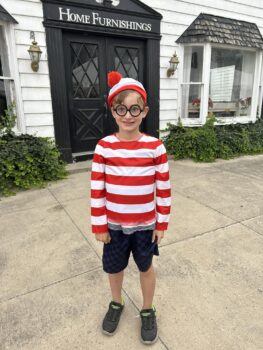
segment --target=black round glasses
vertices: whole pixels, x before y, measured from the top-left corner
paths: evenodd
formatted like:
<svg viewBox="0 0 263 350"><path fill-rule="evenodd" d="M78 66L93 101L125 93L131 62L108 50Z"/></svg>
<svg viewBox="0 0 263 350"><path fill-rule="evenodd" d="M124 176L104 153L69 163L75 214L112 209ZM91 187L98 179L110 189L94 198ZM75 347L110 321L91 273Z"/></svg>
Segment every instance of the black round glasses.
<svg viewBox="0 0 263 350"><path fill-rule="evenodd" d="M140 115L140 113L145 109L140 109L142 108L138 105L137 104L130 106L129 110L125 105L118 105L114 108L113 109L119 116L123 117L128 113L126 112L130 112L130 115L134 117L136 117Z"/></svg>

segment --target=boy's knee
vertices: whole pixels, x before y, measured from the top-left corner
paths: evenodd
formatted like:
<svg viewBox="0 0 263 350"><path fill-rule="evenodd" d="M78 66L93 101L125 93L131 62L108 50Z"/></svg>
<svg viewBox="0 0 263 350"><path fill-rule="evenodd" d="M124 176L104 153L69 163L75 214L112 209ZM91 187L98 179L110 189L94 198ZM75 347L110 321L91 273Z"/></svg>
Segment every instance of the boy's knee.
<svg viewBox="0 0 263 350"><path fill-rule="evenodd" d="M144 276L150 275L151 274L153 270L153 267L152 262L149 266L142 270L140 270L140 273Z"/></svg>

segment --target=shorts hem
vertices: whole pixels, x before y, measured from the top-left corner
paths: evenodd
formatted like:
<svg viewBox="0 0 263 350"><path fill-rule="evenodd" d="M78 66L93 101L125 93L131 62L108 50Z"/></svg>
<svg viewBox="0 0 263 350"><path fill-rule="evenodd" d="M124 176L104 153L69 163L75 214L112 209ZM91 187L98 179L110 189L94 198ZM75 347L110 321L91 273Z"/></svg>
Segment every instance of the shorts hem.
<svg viewBox="0 0 263 350"><path fill-rule="evenodd" d="M103 267L103 271L109 274L116 274L123 271L124 270L125 270L128 265L128 262L127 265L122 268L117 270L118 271L113 271L109 269Z"/></svg>

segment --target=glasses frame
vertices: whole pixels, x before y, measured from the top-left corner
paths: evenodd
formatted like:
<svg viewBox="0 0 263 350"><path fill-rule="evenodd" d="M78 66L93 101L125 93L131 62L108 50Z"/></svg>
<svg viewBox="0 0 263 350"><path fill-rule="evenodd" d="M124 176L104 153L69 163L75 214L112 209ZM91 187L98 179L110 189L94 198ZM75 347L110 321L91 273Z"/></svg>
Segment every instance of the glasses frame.
<svg viewBox="0 0 263 350"><path fill-rule="evenodd" d="M129 112L131 116L135 118L137 117L144 111L145 107L142 109L140 105L138 104L131 105L130 108L126 108L128 107L122 104L120 104L113 108L113 109L116 113L118 116L122 117L126 116L127 112ZM138 107L140 111L141 112L137 115L133 115L131 112L131 110L134 106ZM122 115L117 112L117 108L120 106L121 106L125 108L126 110L125 114Z"/></svg>

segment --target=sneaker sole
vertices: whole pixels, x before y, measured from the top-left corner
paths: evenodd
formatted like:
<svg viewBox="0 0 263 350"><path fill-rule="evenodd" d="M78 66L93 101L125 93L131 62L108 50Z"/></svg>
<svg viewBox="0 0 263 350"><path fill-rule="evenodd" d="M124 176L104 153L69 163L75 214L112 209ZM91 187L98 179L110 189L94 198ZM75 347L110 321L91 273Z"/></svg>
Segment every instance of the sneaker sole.
<svg viewBox="0 0 263 350"><path fill-rule="evenodd" d="M106 331L101 327L101 329L102 333L108 336L113 336L117 331L119 326L119 322L115 330L112 332L111 333ZM124 308L123 309L121 314L122 315ZM121 315L120 317L121 320ZM120 323L120 320L119 321Z"/></svg>
<svg viewBox="0 0 263 350"><path fill-rule="evenodd" d="M157 332L156 338L152 341L146 341L141 338L141 342L146 345L151 345L157 342L158 338L158 334Z"/></svg>
<svg viewBox="0 0 263 350"><path fill-rule="evenodd" d="M118 327L117 327L114 332L111 333L104 330L103 328L101 329L103 334L107 335L108 336L113 336L117 331Z"/></svg>

